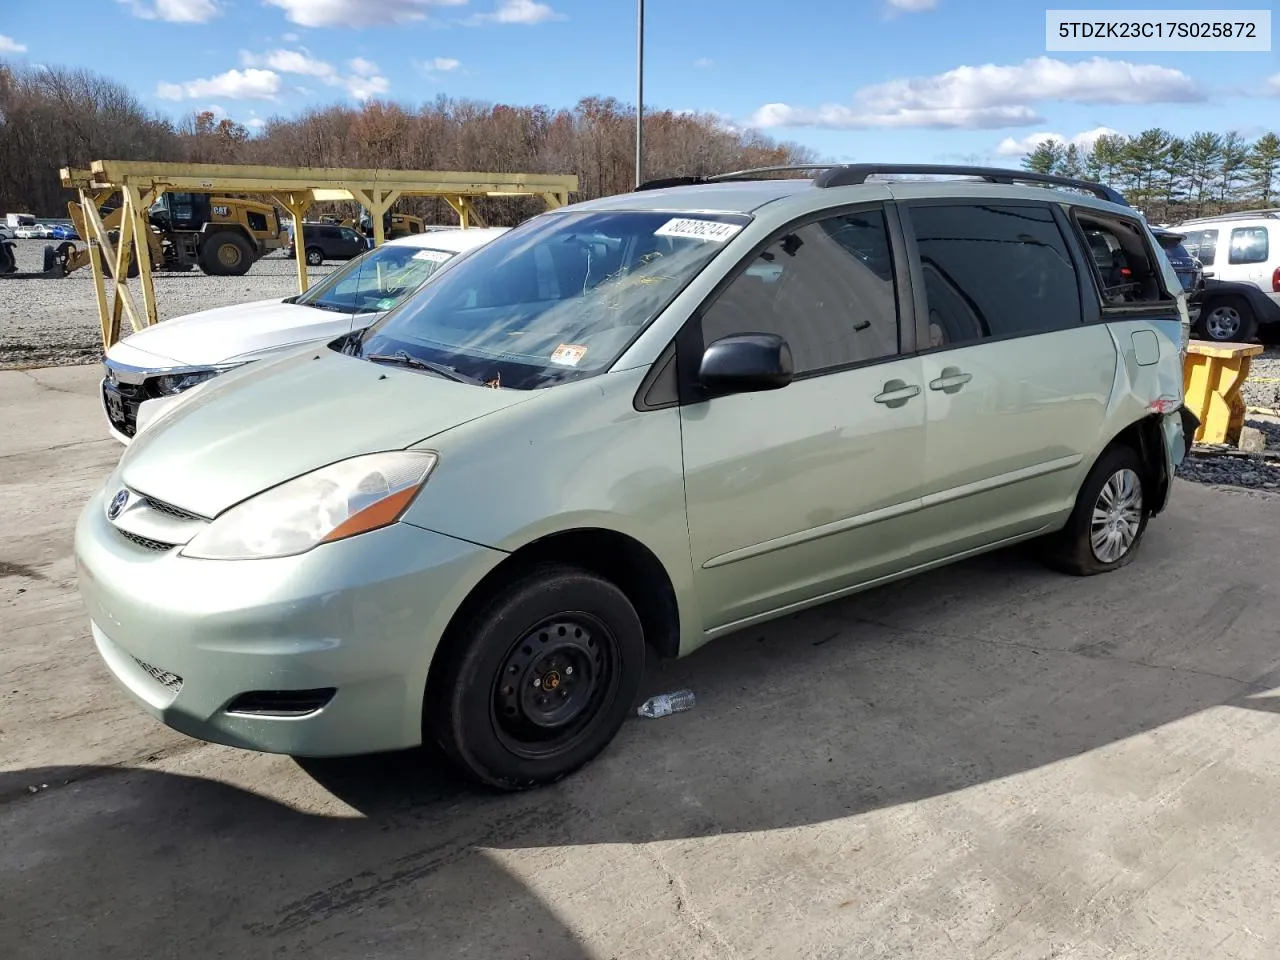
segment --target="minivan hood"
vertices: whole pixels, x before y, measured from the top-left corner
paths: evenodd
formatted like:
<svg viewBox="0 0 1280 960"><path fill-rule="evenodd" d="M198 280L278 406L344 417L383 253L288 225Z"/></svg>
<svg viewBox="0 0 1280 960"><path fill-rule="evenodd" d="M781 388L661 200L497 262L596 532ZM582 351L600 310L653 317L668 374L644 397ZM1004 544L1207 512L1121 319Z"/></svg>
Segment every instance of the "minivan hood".
<svg viewBox="0 0 1280 960"><path fill-rule="evenodd" d="M241 356L308 341L335 337L351 329L352 315L289 303L278 298L243 304L214 308L166 320L132 334L122 342L151 354L172 360L178 365L193 366L216 365Z"/></svg>
<svg viewBox="0 0 1280 960"><path fill-rule="evenodd" d="M178 403L137 436L121 458L121 480L135 491L205 517L213 517L249 496L327 464L366 453L401 449L467 422L532 398L532 392L496 389L449 381L431 374L374 363L340 354L323 345L291 352L281 359L257 362L215 378Z"/></svg>

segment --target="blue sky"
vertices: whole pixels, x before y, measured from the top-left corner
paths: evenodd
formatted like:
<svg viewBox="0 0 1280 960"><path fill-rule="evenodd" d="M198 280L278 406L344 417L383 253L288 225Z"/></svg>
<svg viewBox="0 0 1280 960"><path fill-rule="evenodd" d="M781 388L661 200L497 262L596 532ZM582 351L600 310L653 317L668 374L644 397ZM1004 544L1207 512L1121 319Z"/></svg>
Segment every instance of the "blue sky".
<svg viewBox="0 0 1280 960"><path fill-rule="evenodd" d="M1100 130L1134 133L1157 124L1177 132L1236 129L1248 137L1280 128L1280 57L1275 53L1045 53L1045 5L1019 0L844 0L790 5L773 0L646 0L646 102L649 106L714 112L730 125L755 125L771 136L806 144L824 159L941 162L982 158L1008 162L1047 134L1086 141ZM0 57L19 62L86 67L125 82L150 106L175 116L209 107L254 127L268 116L293 113L306 105L378 96L412 104L443 94L496 102L569 106L587 94L633 102L635 93L635 0L60 0L0 0ZM1264 4L1127 0L1110 6L1128 9L1237 9Z"/></svg>

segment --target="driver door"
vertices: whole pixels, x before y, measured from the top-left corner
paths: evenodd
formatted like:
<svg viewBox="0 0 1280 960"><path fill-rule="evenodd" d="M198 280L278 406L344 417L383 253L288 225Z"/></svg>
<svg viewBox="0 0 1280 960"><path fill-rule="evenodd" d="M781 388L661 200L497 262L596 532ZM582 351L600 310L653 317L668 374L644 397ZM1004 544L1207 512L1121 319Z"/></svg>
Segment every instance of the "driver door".
<svg viewBox="0 0 1280 960"><path fill-rule="evenodd" d="M682 336L701 338L693 354L720 338L741 333L774 333L788 341L794 359L795 379L782 389L715 397L681 406L687 513L696 587L707 631L725 632L765 614L818 599L909 566L915 546L914 516L921 506L920 486L924 454L924 387L910 320L899 322L909 298L897 278L906 273L901 241L890 235L886 210L877 204L789 228L743 267Z"/></svg>

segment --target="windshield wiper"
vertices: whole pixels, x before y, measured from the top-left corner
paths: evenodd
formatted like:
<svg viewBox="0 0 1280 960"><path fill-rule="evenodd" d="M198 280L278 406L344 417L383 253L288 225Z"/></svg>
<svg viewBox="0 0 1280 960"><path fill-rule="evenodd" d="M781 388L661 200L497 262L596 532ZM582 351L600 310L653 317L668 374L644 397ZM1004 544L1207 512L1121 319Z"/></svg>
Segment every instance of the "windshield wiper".
<svg viewBox="0 0 1280 960"><path fill-rule="evenodd" d="M389 363L430 372L454 381L476 385L483 385L483 381L460 373L452 368L442 364L412 356L407 351L401 350L393 354L381 354L365 355L364 359L374 362Z"/></svg>

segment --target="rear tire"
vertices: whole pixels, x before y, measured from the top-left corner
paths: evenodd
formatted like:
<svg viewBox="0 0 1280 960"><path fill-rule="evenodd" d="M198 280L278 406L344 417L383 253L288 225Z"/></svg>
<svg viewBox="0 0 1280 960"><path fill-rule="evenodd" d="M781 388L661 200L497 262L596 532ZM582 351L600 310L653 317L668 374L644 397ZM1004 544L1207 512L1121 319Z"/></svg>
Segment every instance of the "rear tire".
<svg viewBox="0 0 1280 960"><path fill-rule="evenodd" d="M318 247L310 247L306 249L306 261L309 266L319 266L323 264L325 258L322 250Z"/></svg>
<svg viewBox="0 0 1280 960"><path fill-rule="evenodd" d="M239 234L231 231L219 231L206 236L200 248L201 268L205 274L217 276L240 276L246 274L254 261L254 251L245 238Z"/></svg>
<svg viewBox="0 0 1280 960"><path fill-rule="evenodd" d="M632 604L618 586L590 572L560 564L542 564L496 590L445 638L427 686L423 713L426 735L435 739L454 762L482 783L507 791L524 789L557 781L591 760L608 745L633 707L643 676L646 650L642 625Z"/></svg>
<svg viewBox="0 0 1280 960"><path fill-rule="evenodd" d="M1195 325L1195 332L1200 338L1216 342L1252 342L1257 332L1257 321L1253 309L1244 299L1237 297L1216 298L1203 305Z"/></svg>
<svg viewBox="0 0 1280 960"><path fill-rule="evenodd" d="M1072 513L1063 529L1041 543L1041 558L1047 566L1071 575L1086 576L1109 572L1129 563L1137 551L1147 524L1145 472L1139 455L1129 446L1118 445L1110 448L1101 456L1082 484Z"/></svg>

